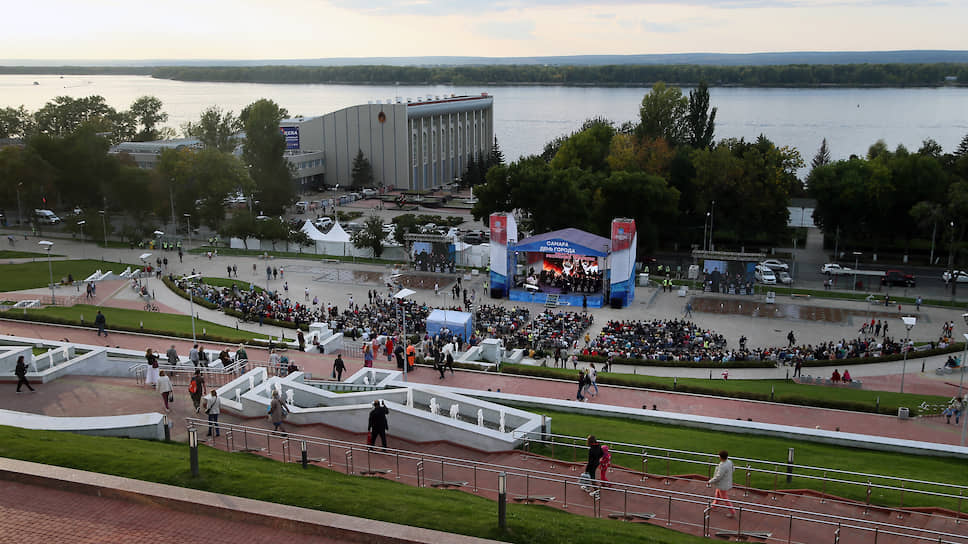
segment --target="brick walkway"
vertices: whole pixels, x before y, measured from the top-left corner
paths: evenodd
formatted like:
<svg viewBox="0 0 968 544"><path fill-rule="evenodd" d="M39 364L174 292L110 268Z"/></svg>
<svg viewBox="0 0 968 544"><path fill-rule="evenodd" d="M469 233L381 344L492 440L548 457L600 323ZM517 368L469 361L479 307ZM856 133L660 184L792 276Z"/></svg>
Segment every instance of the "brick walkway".
<svg viewBox="0 0 968 544"><path fill-rule="evenodd" d="M138 503L109 498L78 494L60 490L0 480L0 517L4 520L0 527L0 542L27 544L78 543L103 544L109 543L144 544L203 542L213 544L239 544L245 542L295 542L317 544L335 544L348 541L304 534L290 533L282 529L171 510L148 502Z"/></svg>

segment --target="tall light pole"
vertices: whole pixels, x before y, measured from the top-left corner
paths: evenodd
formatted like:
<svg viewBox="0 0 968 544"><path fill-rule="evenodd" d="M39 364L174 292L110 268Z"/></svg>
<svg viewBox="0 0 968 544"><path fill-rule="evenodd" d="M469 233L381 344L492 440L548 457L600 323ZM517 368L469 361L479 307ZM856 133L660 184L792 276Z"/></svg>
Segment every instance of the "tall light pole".
<svg viewBox="0 0 968 544"><path fill-rule="evenodd" d="M853 251L853 254L855 257L854 278L853 289L856 289L857 283L857 272L859 264L859 258L862 254L862 252Z"/></svg>
<svg viewBox="0 0 968 544"><path fill-rule="evenodd" d="M904 383L906 371L906 365L907 355L909 350L908 347L911 329L916 325L916 317L912 316L903 316L902 320L907 332L905 342L903 347L904 353L902 367L902 376L900 388L900 392L904 393Z"/></svg>
<svg viewBox="0 0 968 544"><path fill-rule="evenodd" d="M190 301L190 308L192 328L192 332L193 344L197 343L196 338L195 315L193 301L193 294L194 287L191 282L195 279L200 278L202 274L196 274L192 275L183 277L184 280L188 280L189 282L188 286L189 290L188 292Z"/></svg>
<svg viewBox="0 0 968 544"><path fill-rule="evenodd" d="M38 242L38 244L46 249L48 254L49 274L51 297L51 305L55 305L54 285L53 280L52 272L51 253L51 249L54 244L52 241L43 240Z"/></svg>
<svg viewBox="0 0 968 544"><path fill-rule="evenodd" d="M23 216L20 195L20 189L24 182L18 182L16 188L17 197L18 213L18 224L22 226L23 224Z"/></svg>
<svg viewBox="0 0 968 544"><path fill-rule="evenodd" d="M966 357L968 357L968 334L963 334L965 341L965 350L962 358L959 365L960 376L957 398L961 399L962 397L964 377L965 372L964 371L966 363ZM962 316L968 322L968 313Z"/></svg>
<svg viewBox="0 0 968 544"><path fill-rule="evenodd" d="M84 257L85 250L84 249L84 245L83 245L85 241L84 232L84 227L86 224L86 220L81 220L77 222L77 225L81 228L82 240L82 257Z"/></svg>
<svg viewBox="0 0 968 544"><path fill-rule="evenodd" d="M106 251L107 245L107 239L106 222L105 218L106 214L106 210L99 210L99 214L101 215L102 221L102 225L104 236L104 247ZM104 252L102 252L102 261L105 260L104 256Z"/></svg>
<svg viewBox="0 0 968 544"><path fill-rule="evenodd" d="M397 299L399 302L402 315L402 326L404 349L404 381L407 381L408 362L406 359L406 349L408 345L406 333L406 312L403 303L404 299L413 295L415 291L405 288L404 288L393 295L393 298Z"/></svg>
<svg viewBox="0 0 968 544"><path fill-rule="evenodd" d="M171 218L173 231L172 235L175 236L177 229L177 224L175 219L175 215L173 199L173 192L174 178L170 178L169 192L170 194Z"/></svg>
<svg viewBox="0 0 968 544"><path fill-rule="evenodd" d="M707 237L710 215L708 211L705 217L704 224L703 247L704 252L707 248Z"/></svg>
<svg viewBox="0 0 968 544"><path fill-rule="evenodd" d="M191 248L191 233L190 214L186 213L184 214L183 214L186 219L188 227L188 250L192 249Z"/></svg>
<svg viewBox="0 0 968 544"><path fill-rule="evenodd" d="M715 251L713 239L714 218L715 206L715 200L713 200L712 203L710 215L709 241L709 251Z"/></svg>

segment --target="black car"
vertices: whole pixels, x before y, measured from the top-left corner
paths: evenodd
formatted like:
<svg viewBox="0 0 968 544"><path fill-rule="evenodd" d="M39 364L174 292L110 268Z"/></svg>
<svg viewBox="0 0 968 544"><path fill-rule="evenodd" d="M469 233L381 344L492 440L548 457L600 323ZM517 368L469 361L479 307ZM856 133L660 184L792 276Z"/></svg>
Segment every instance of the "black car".
<svg viewBox="0 0 968 544"><path fill-rule="evenodd" d="M911 274L907 274L897 270L888 270L881 279L881 285L888 286L915 287L916 283L915 277Z"/></svg>

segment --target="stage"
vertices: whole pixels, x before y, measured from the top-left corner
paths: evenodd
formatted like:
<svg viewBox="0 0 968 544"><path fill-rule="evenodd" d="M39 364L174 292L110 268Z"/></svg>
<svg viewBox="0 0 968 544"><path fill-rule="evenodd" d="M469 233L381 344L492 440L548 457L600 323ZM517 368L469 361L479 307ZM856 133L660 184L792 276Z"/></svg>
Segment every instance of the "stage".
<svg viewBox="0 0 968 544"><path fill-rule="evenodd" d="M587 308L602 308L604 298L601 292L589 294L574 293L564 294L557 294L559 306L571 306L579 309L583 307L583 298L587 296ZM536 292L526 289L512 288L509 294L509 300L519 302L523 302L534 303L543 305L547 302L549 295L554 295L553 293L543 292Z"/></svg>

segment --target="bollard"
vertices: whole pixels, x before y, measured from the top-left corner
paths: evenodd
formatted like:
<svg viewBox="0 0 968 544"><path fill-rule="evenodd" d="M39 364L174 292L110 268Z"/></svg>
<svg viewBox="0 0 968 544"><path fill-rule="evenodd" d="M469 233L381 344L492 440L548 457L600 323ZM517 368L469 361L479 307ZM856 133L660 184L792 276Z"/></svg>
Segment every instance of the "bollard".
<svg viewBox="0 0 968 544"><path fill-rule="evenodd" d="M498 475L498 513L499 529L506 530L506 473L501 471Z"/></svg>
<svg viewBox="0 0 968 544"><path fill-rule="evenodd" d="M788 449L787 470L787 477L786 479L787 483L791 483L793 478L792 473L793 475L793 471L794 453L795 449L792 447Z"/></svg>
<svg viewBox="0 0 968 544"><path fill-rule="evenodd" d="M163 415L164 436L164 440L167 442L171 440L171 434L170 423L169 419L167 415Z"/></svg>
<svg viewBox="0 0 968 544"><path fill-rule="evenodd" d="M773 401L774 399L775 387L773 386L771 386L770 400Z"/></svg>
<svg viewBox="0 0 968 544"><path fill-rule="evenodd" d="M190 466L192 477L199 477L198 450L198 444L197 429L193 427L188 430L190 453Z"/></svg>
<svg viewBox="0 0 968 544"><path fill-rule="evenodd" d="M673 390L676 390L677 388L677 377L674 377L673 388Z"/></svg>
<svg viewBox="0 0 968 544"><path fill-rule="evenodd" d="M879 413L879 403L880 399L878 395L876 398L876 408L875 413Z"/></svg>
<svg viewBox="0 0 968 544"><path fill-rule="evenodd" d="M301 458L302 466L304 469L308 468L308 457L307 442L304 440L302 440L300 446L301 444Z"/></svg>

